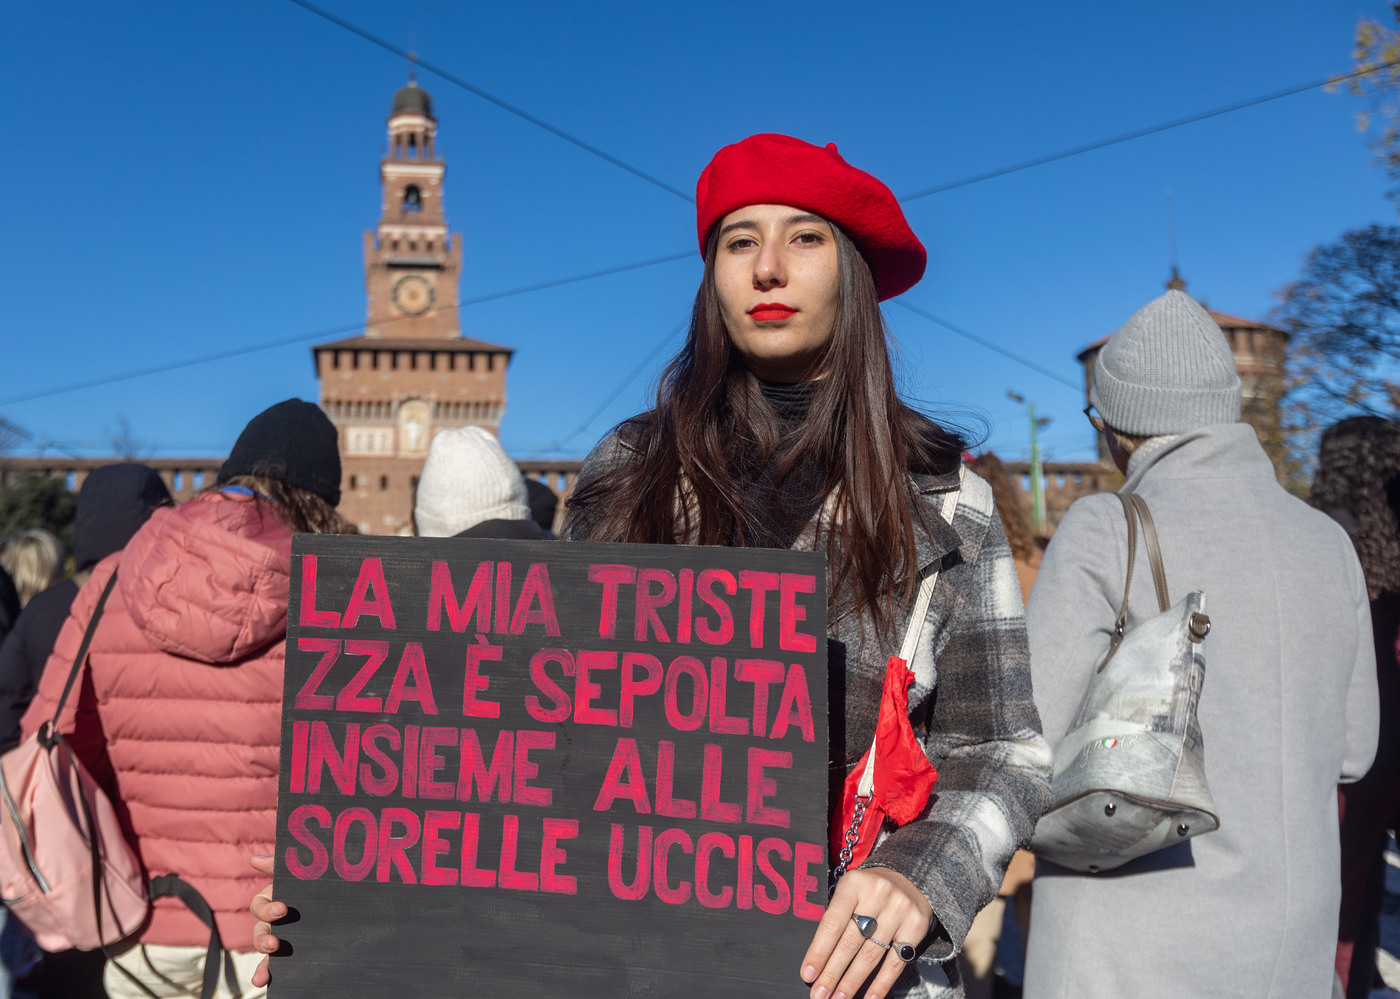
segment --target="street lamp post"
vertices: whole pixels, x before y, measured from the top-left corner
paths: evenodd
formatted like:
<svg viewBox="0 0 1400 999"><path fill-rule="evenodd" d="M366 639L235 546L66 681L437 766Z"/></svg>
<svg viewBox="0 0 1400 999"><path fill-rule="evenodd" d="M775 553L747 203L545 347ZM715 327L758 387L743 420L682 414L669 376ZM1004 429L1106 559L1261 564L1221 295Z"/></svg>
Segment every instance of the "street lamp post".
<svg viewBox="0 0 1400 999"><path fill-rule="evenodd" d="M1030 426L1030 468L1033 529L1037 535L1044 536L1046 524L1044 486L1040 448L1038 442L1038 430L1052 422L1050 418L1037 419L1035 403L1012 391L1007 391L1008 399L1027 406Z"/></svg>

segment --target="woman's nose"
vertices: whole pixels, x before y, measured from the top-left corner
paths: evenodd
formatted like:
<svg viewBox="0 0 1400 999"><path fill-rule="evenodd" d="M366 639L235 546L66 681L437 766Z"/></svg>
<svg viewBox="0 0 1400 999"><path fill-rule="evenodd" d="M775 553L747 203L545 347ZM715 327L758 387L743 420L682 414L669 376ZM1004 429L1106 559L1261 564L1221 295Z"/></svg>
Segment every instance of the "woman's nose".
<svg viewBox="0 0 1400 999"><path fill-rule="evenodd" d="M765 289L784 285L786 280L785 267L780 247L774 240L767 240L763 245L754 261L754 283L756 288Z"/></svg>

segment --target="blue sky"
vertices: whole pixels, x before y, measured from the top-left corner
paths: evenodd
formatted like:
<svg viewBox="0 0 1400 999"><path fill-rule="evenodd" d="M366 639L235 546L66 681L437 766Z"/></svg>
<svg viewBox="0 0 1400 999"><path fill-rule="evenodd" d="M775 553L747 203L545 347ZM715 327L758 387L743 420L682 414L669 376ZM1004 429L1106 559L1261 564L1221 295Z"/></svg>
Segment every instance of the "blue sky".
<svg viewBox="0 0 1400 999"><path fill-rule="evenodd" d="M16 403L4 401L72 383L362 321L364 314L361 232L375 225L386 112L407 71L403 61L283 0L108 4L13 0L0 11L2 128L10 148L0 188L9 237L0 241L0 414L70 450L102 452L121 418L158 455L225 453L249 416L286 396L316 397L309 341L167 373ZM1346 70L1359 17L1389 18L1387 2L1074 4L816 3L777 9L730 1L695 4L324 0L328 9L686 191L716 148L759 130L838 144L849 161L882 177L897 195ZM1191 292L1222 312L1263 317L1310 247L1355 226L1395 218L1348 97L1316 91L907 204L907 216L931 252L928 274L906 299L1076 382L1075 354L1161 291L1169 267L1165 191L1174 191L1180 265ZM687 251L695 246L692 206L425 72L439 121L449 221L465 240L463 299ZM686 316L701 268L695 258L462 309L463 334L515 347L502 440L515 456L581 454L614 422L645 406L666 353L656 349ZM1092 454L1080 393L892 306L906 395L934 409L984 420L990 446L1009 459L1027 453L1024 410L1006 398L1008 388L1029 396L1053 422L1044 435L1047 457L1072 460ZM645 369L585 431L573 432L637 365Z"/></svg>

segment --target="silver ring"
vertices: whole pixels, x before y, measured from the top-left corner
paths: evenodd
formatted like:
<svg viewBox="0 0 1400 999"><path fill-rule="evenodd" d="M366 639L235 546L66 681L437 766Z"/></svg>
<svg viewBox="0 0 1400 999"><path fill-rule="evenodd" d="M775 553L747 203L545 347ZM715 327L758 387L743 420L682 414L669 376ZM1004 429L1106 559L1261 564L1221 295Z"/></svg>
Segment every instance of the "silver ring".
<svg viewBox="0 0 1400 999"><path fill-rule="evenodd" d="M901 943L896 941L892 944L896 956L905 963L911 962L916 957L916 950L913 945L906 943Z"/></svg>
<svg viewBox="0 0 1400 999"><path fill-rule="evenodd" d="M891 948L891 944L880 941L872 936L872 937L867 938L868 942L875 944L883 949L887 951Z"/></svg>
<svg viewBox="0 0 1400 999"><path fill-rule="evenodd" d="M871 939L876 930L878 925L877 920L873 917L857 914L853 914L852 918L863 938Z"/></svg>

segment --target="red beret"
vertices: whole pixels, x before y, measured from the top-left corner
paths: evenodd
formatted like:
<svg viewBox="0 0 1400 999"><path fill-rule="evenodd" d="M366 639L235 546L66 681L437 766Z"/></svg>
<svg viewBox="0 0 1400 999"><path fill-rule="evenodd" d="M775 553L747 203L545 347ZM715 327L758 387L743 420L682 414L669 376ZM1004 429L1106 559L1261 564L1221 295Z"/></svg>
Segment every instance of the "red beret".
<svg viewBox="0 0 1400 999"><path fill-rule="evenodd" d="M702 255L712 226L731 212L748 205L763 204L788 205L818 214L840 226L853 239L870 267L882 302L904 292L921 280L928 258L924 247L909 226L898 203L889 188L873 176L846 163L833 142L823 148L782 134L757 134L717 151L700 177L696 187L697 231Z"/></svg>

